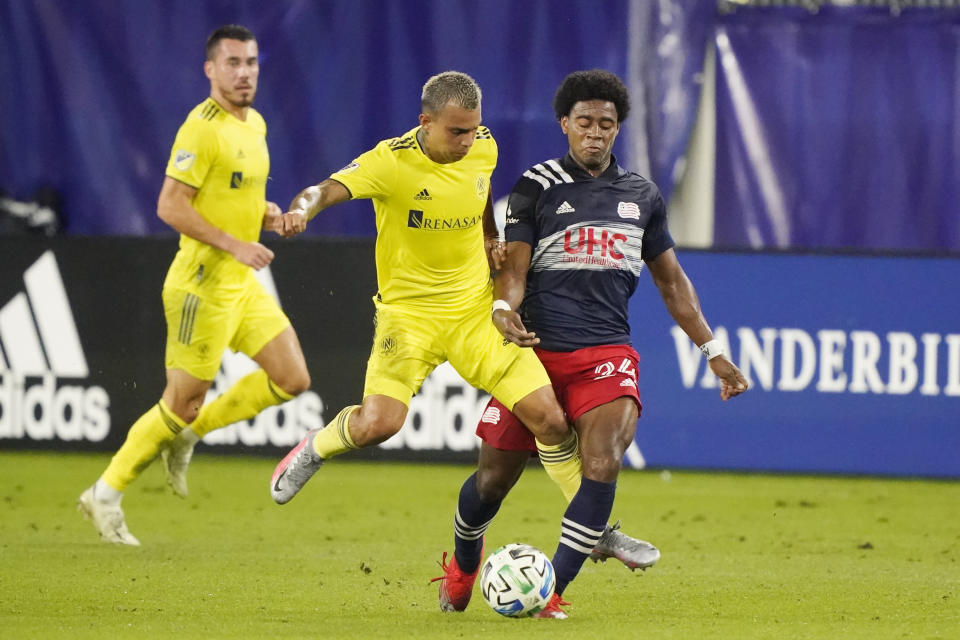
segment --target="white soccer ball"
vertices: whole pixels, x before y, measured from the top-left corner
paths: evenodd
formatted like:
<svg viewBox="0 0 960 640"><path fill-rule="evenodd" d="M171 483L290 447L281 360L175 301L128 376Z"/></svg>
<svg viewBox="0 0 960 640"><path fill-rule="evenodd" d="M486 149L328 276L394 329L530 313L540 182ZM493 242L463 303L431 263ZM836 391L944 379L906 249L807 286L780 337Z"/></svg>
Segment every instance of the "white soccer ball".
<svg viewBox="0 0 960 640"><path fill-rule="evenodd" d="M483 565L480 574L480 586L484 599L493 610L502 615L510 617L528 617L540 611L546 606L554 592L556 582L554 570L549 558L541 551L527 544L513 543L499 548L491 554Z"/></svg>

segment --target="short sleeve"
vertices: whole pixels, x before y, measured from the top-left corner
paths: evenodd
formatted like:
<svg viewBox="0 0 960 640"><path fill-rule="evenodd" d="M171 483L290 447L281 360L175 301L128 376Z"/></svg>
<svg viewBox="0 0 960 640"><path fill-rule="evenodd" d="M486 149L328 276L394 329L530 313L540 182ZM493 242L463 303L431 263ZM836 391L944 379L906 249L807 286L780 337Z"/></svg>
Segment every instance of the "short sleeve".
<svg viewBox="0 0 960 640"><path fill-rule="evenodd" d="M392 150L386 142L381 142L377 146L361 155L346 166L332 174L330 178L346 186L354 199L378 198L383 199L392 194L397 176L397 167L396 152Z"/></svg>
<svg viewBox="0 0 960 640"><path fill-rule="evenodd" d="M656 187L651 201L652 207L651 217L644 231L641 256L644 261L651 261L665 251L673 247L675 243L668 229L666 207L659 191Z"/></svg>
<svg viewBox="0 0 960 640"><path fill-rule="evenodd" d="M189 118L180 128L176 136L166 170L166 175L178 181L198 189L202 186L218 152L218 142L216 132L209 122L198 118Z"/></svg>
<svg viewBox="0 0 960 640"><path fill-rule="evenodd" d="M521 241L535 247L537 239L535 219L536 207L543 190L542 186L535 181L522 176L517 182L508 198L504 235L506 242Z"/></svg>

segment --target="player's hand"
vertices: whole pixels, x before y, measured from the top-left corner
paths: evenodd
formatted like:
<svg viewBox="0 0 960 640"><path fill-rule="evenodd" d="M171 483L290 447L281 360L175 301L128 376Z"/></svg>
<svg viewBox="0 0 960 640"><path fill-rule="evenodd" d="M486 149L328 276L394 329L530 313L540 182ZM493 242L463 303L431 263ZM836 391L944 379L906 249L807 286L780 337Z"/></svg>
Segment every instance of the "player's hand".
<svg viewBox="0 0 960 640"><path fill-rule="evenodd" d="M279 227L281 217L283 212L277 204L267 200L265 213L262 226L264 230L277 232Z"/></svg>
<svg viewBox="0 0 960 640"><path fill-rule="evenodd" d="M276 233L283 237L291 237L303 232L306 228L307 218L304 212L299 210L292 210L281 215L279 219L279 225Z"/></svg>
<svg viewBox="0 0 960 640"><path fill-rule="evenodd" d="M498 238L485 237L484 244L489 266L492 271L497 271L501 268L506 256L506 245Z"/></svg>
<svg viewBox="0 0 960 640"><path fill-rule="evenodd" d="M521 320L520 315L516 312L503 309L498 309L492 312L492 320L499 332L503 335L506 340L515 344L521 347L532 347L538 345L540 340L535 333L527 331Z"/></svg>
<svg viewBox="0 0 960 640"><path fill-rule="evenodd" d="M257 270L267 266L271 263L274 257L274 252L258 242L240 242L237 246L231 253L236 260Z"/></svg>
<svg viewBox="0 0 960 640"><path fill-rule="evenodd" d="M726 401L745 392L749 386L741 371L729 360L724 356L719 356L708 361L711 369L716 376L720 379L721 387L721 400Z"/></svg>

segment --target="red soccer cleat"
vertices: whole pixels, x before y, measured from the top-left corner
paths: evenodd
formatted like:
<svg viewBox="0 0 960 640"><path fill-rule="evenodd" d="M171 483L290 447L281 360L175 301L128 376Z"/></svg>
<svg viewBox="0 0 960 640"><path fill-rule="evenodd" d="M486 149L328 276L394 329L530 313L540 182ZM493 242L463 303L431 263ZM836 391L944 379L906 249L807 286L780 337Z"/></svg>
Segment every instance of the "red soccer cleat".
<svg viewBox="0 0 960 640"><path fill-rule="evenodd" d="M530 617L536 618L545 618L564 619L568 618L567 613L562 610L560 606L569 606L571 603L565 601L558 595L555 592L546 606L541 610Z"/></svg>
<svg viewBox="0 0 960 640"><path fill-rule="evenodd" d="M439 589L439 600L441 609L446 612L463 611L467 608L472 595L473 586L479 572L480 564L473 573L467 574L458 567L455 554L452 554L450 564L446 564L447 552L444 551L440 565L444 571L444 575L431 579L431 582L441 581Z"/></svg>

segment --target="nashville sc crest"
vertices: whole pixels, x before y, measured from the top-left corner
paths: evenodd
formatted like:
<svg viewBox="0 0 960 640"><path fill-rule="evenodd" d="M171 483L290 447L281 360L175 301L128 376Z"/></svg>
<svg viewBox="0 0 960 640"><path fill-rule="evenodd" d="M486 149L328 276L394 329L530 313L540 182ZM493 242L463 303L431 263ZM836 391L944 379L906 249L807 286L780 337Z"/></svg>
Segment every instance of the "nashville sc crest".
<svg viewBox="0 0 960 640"><path fill-rule="evenodd" d="M488 188L488 181L486 177L482 175L477 177L475 185L477 198L481 200L486 200L487 196Z"/></svg>

